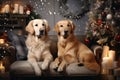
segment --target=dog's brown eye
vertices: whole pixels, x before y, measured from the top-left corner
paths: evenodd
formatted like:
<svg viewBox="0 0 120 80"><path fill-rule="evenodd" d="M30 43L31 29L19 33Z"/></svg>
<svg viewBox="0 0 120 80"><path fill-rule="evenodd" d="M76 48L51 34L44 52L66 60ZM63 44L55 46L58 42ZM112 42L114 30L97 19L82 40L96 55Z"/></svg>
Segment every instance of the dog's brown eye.
<svg viewBox="0 0 120 80"><path fill-rule="evenodd" d="M66 25L69 27L70 25L71 24Z"/></svg>
<svg viewBox="0 0 120 80"><path fill-rule="evenodd" d="M35 24L35 26L38 26L38 24Z"/></svg>
<svg viewBox="0 0 120 80"><path fill-rule="evenodd" d="M45 24L42 24L42 26L45 26Z"/></svg>
<svg viewBox="0 0 120 80"><path fill-rule="evenodd" d="M60 27L63 27L63 25L60 25Z"/></svg>

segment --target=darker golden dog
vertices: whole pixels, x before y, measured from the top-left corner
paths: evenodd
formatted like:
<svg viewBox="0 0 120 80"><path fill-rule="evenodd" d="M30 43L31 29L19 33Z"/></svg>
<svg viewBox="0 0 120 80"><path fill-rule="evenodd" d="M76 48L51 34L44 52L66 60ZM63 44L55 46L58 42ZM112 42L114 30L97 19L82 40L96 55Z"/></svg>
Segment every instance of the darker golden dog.
<svg viewBox="0 0 120 80"><path fill-rule="evenodd" d="M97 71L97 73L100 69L100 68L96 61L93 53L89 48L79 41L77 39L74 35L74 32L75 26L71 20L62 20L60 21L56 24L54 28L58 35L58 57L54 60L53 65L55 65L51 67L54 69L57 69L57 71L62 72L65 67L66 66L72 63L76 63L84 65L85 67L91 70Z"/></svg>

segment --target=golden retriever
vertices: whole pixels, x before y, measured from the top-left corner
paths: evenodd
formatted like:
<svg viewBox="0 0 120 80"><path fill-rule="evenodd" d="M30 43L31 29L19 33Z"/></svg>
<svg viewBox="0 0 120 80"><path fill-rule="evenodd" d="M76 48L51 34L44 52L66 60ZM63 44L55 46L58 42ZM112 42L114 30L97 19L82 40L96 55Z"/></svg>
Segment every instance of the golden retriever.
<svg viewBox="0 0 120 80"><path fill-rule="evenodd" d="M74 35L74 32L75 26L71 20L62 20L58 22L57 23L54 28L58 35L57 34L58 38L58 57L54 60L52 68L55 69L57 69L58 73L59 72L63 71L66 66L70 64L75 62L75 63L77 62L78 64L83 66L83 65L87 68L91 70L93 70L97 72L100 70L100 66L97 63L95 59L95 57L92 51L85 45L79 41L77 39Z"/></svg>
<svg viewBox="0 0 120 80"><path fill-rule="evenodd" d="M46 70L48 67L50 63L53 59L53 57L51 53L50 52L50 44L51 42L47 34L49 33L47 32L51 29L50 28L47 21L44 19L36 19L31 21L30 21L26 27L26 31L28 31L28 35L26 41L26 45L28 49L28 57L27 55L28 60L32 65L35 71L36 76L37 75L41 75L41 69L44 70ZM43 63L42 63L40 68L37 62L39 61L43 61Z"/></svg>

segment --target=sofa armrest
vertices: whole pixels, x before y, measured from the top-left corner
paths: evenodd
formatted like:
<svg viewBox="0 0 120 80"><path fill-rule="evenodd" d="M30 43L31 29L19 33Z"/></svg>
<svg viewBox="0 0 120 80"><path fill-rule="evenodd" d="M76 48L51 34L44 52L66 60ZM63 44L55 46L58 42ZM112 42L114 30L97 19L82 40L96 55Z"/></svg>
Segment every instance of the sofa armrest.
<svg viewBox="0 0 120 80"><path fill-rule="evenodd" d="M4 45L6 45L6 49L5 47L7 53L6 56L4 56L3 60L2 58L3 64L5 66L5 70L8 71L9 71L9 68L12 63L16 61L16 51L14 46L9 43Z"/></svg>
<svg viewBox="0 0 120 80"><path fill-rule="evenodd" d="M102 47L98 45L94 45L93 47L92 45L92 50L95 56L95 58L97 62L97 63L101 65L102 57L103 48Z"/></svg>

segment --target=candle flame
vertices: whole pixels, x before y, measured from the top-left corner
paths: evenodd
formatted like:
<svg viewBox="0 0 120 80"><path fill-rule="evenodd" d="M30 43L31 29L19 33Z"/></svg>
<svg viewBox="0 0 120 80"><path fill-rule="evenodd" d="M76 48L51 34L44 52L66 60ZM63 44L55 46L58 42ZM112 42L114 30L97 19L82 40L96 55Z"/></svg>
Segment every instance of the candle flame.
<svg viewBox="0 0 120 80"><path fill-rule="evenodd" d="M4 39L0 39L0 44L4 44L5 40L4 42Z"/></svg>
<svg viewBox="0 0 120 80"><path fill-rule="evenodd" d="M1 61L0 66L1 67L3 67L3 63Z"/></svg>

